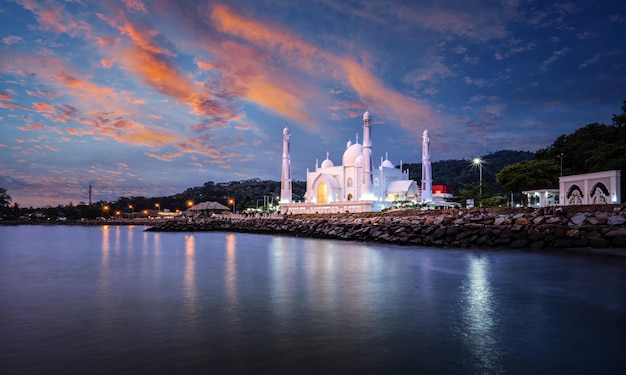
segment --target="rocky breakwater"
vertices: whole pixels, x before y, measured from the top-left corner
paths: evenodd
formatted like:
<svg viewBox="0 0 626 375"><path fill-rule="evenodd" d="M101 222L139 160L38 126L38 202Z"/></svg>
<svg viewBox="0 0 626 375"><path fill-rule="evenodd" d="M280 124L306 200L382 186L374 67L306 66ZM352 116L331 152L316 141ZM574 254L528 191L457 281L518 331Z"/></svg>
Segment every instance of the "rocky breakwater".
<svg viewBox="0 0 626 375"><path fill-rule="evenodd" d="M270 234L278 234L307 237L361 241L373 241L399 244L440 247L483 248L506 248L550 251L561 250L626 256L626 212L583 212L567 214L546 214L539 212L523 212L514 214L480 213L462 213L447 211L404 211L396 214L330 215L301 216L296 215L279 218L248 218L209 220L191 223L171 221L160 223L148 229L148 231L225 231Z"/></svg>

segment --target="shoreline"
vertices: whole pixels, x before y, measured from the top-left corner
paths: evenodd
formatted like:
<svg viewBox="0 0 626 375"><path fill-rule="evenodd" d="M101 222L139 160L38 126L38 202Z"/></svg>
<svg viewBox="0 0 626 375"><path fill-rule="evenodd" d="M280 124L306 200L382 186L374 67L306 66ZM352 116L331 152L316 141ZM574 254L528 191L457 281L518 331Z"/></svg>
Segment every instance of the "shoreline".
<svg viewBox="0 0 626 375"><path fill-rule="evenodd" d="M299 237L333 239L364 242L373 242L443 248L490 249L510 249L548 252L552 251L607 255L626 257L626 211L620 206L580 206L573 210L541 210L515 209L483 211L476 210L439 210L435 211L399 210L381 213L254 216L234 215L216 218L188 220L138 219L114 220L25 222L21 221L0 221L0 225L70 225L99 226L106 225L147 226L146 231L161 232L189 232L214 231L285 235Z"/></svg>

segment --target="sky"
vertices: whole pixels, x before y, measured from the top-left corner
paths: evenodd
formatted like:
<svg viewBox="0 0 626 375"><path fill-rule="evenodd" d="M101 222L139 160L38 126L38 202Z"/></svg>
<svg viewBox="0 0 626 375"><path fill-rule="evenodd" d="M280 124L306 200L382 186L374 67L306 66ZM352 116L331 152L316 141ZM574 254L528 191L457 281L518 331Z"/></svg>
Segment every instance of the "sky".
<svg viewBox="0 0 626 375"><path fill-rule="evenodd" d="M383 156L396 164L421 162L421 137L424 130L429 130L432 160L469 159L501 150L535 151L550 146L557 137L594 122L610 124L626 99L626 5L623 1L463 0L424 1L328 0L315 1L265 0L194 1L178 0L10 0L0 2L0 184L22 208L86 202L91 184L94 202L133 196L157 197L175 194L210 181L223 182L258 178L277 181L281 179L282 129L290 128L292 179L301 180L328 156L338 166L347 143L362 135L362 115L367 109L372 115L372 146L375 169Z"/></svg>

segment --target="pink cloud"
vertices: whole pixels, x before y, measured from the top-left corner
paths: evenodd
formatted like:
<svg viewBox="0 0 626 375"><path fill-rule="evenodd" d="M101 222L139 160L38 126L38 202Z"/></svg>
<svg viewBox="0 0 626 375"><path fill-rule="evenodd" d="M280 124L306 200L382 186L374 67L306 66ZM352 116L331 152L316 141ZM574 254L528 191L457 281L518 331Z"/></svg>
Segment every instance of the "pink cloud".
<svg viewBox="0 0 626 375"><path fill-rule="evenodd" d="M122 0L128 11L133 12L147 13L147 11L144 3L138 0Z"/></svg>
<svg viewBox="0 0 626 375"><path fill-rule="evenodd" d="M9 46L16 43L21 42L23 42L23 38L16 36L11 35L11 36L4 37L2 40L4 44L9 45Z"/></svg>

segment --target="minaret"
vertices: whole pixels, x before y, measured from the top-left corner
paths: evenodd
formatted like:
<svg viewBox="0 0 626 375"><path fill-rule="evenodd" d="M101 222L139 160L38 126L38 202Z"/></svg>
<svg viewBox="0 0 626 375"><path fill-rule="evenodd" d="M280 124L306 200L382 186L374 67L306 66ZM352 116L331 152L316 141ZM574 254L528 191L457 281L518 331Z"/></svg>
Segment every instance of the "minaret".
<svg viewBox="0 0 626 375"><path fill-rule="evenodd" d="M283 130L283 145L282 166L281 189L281 196L280 203L292 203L292 183L290 171L290 151L289 140L290 136L287 126Z"/></svg>
<svg viewBox="0 0 626 375"><path fill-rule="evenodd" d="M422 190L421 201L424 202L428 201L432 201L432 174L430 156L429 145L430 141L429 139L428 130L424 130L422 138L423 139L422 150Z"/></svg>
<svg viewBox="0 0 626 375"><path fill-rule="evenodd" d="M372 174L372 166L371 133L371 119L370 114L367 110L363 116L363 135L362 158L362 168L363 166L361 185L362 186L361 193L361 198L366 199L373 199L372 194L373 177Z"/></svg>

